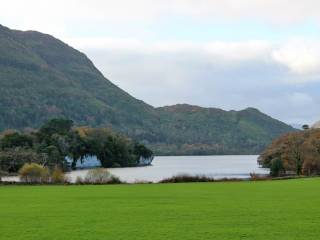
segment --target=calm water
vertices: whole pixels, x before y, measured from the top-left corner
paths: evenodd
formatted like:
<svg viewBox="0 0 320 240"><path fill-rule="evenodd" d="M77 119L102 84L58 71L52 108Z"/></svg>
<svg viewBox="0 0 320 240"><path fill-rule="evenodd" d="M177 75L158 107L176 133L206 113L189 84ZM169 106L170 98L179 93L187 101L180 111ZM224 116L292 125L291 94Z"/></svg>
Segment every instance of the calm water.
<svg viewBox="0 0 320 240"><path fill-rule="evenodd" d="M111 173L121 178L121 180L129 182L142 181L150 181L155 182L179 174L201 175L205 175L216 178L248 178L250 173L265 174L269 173L268 169L259 168L257 161L258 156L252 155L237 155L235 156L177 156L155 157L152 166L128 168L117 168L109 169ZM68 174L71 180L75 182L76 176L85 177L88 170L77 170Z"/></svg>

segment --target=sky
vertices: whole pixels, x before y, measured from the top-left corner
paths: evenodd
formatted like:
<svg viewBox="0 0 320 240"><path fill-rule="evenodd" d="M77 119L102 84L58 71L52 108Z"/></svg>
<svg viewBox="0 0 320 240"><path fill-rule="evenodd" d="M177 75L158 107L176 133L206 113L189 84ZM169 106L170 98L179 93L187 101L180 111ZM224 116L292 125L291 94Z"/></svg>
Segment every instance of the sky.
<svg viewBox="0 0 320 240"><path fill-rule="evenodd" d="M35 30L53 35L61 40L85 53L108 79L135 97L157 107L179 103L238 110L253 106L271 116L290 124L311 124L320 118L320 0L157 0L28 0L0 0L1 11L0 23L12 29L27 30Z"/></svg>

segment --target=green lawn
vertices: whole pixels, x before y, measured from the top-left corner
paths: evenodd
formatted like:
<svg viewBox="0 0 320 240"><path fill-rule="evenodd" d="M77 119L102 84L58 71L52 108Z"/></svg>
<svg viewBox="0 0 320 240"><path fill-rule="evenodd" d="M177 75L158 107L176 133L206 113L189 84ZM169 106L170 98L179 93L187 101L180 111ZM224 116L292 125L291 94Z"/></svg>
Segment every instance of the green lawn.
<svg viewBox="0 0 320 240"><path fill-rule="evenodd" d="M137 239L156 240L189 239L195 240L202 239L207 240L260 239L273 240L286 239L290 240L299 239L303 240L320 239L320 178L308 179L260 182L176 184L126 185L88 186L4 186L0 187L0 239L43 240L59 239L68 240L120 239L127 240Z"/></svg>

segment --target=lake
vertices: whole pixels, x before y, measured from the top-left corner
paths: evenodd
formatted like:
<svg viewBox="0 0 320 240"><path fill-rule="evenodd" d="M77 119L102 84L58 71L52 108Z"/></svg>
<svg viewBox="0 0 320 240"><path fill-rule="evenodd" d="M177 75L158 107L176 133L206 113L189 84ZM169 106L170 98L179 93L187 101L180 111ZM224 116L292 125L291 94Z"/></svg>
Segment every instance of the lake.
<svg viewBox="0 0 320 240"><path fill-rule="evenodd" d="M113 168L108 171L117 176L122 180L127 182L144 181L156 182L169 177L179 174L204 175L218 179L225 178L246 178L250 177L250 173L265 174L269 173L268 169L259 168L257 161L258 156L254 155L226 155L222 156L163 156L155 157L151 166L124 168ZM73 181L79 176L84 178L88 170L77 170L72 172L68 173L69 178Z"/></svg>
<svg viewBox="0 0 320 240"><path fill-rule="evenodd" d="M180 174L199 175L205 175L216 179L227 178L250 178L250 173L263 174L269 174L269 169L260 168L257 163L258 155L224 155L222 156L158 156L154 158L151 166L124 168L112 168L108 171L117 176L122 180L131 183L139 181L157 182L165 178ZM84 178L89 170L87 168L83 170L78 170L67 173L68 178L74 183L78 176ZM3 179L3 181L19 181L19 177L8 177Z"/></svg>

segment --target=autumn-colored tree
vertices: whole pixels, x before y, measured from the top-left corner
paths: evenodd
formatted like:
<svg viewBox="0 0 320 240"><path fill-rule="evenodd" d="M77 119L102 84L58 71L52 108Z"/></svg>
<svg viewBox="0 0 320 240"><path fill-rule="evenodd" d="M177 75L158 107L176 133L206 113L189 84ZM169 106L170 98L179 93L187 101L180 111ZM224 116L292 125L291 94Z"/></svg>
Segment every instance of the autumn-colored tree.
<svg viewBox="0 0 320 240"><path fill-rule="evenodd" d="M277 163L275 169L280 166L279 160L283 169L283 173L289 174L294 173L298 175L302 174L307 175L320 174L320 129L310 129L304 131L287 134L273 141L273 142L260 156L258 160L259 164L265 167L270 168L272 173L273 164Z"/></svg>

